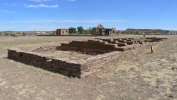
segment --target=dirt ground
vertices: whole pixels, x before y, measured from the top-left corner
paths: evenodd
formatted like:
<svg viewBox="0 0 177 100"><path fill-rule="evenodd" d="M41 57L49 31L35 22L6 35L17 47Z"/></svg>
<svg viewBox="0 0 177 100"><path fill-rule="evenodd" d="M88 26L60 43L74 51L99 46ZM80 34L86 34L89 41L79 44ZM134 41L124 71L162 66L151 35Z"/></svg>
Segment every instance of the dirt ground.
<svg viewBox="0 0 177 100"><path fill-rule="evenodd" d="M150 52L150 49L140 53L135 56L132 56L122 61L108 66L99 71L92 74L84 79L72 78L56 73L51 72L15 61L7 59L7 48L21 48L25 49L32 50L41 46L46 46L51 45L53 46L58 45L62 42L67 42L71 40L77 40L92 39L95 37L37 37L33 36L29 37L0 37L0 99L3 100L177 100L177 35L175 36L163 35L165 36L156 36L159 37L166 37L169 39L155 46L155 51L152 55ZM143 37L141 36L129 35L125 36L116 36L119 37Z"/></svg>
<svg viewBox="0 0 177 100"><path fill-rule="evenodd" d="M34 53L38 53L43 54L47 56L47 55L50 56L54 56L58 58L67 58L73 60L81 60L79 59L83 60L81 59L86 59L93 56L94 55L83 54L79 52L72 51L68 51L54 50L48 50L44 51L38 51L40 52L36 51L38 52L32 52Z"/></svg>

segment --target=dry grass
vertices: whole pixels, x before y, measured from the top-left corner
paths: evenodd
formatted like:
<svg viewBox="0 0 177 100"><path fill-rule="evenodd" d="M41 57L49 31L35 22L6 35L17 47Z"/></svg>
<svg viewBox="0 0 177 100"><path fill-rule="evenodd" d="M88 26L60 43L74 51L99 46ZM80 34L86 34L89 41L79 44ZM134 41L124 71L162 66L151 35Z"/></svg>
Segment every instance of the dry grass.
<svg viewBox="0 0 177 100"><path fill-rule="evenodd" d="M71 78L62 75L57 73L53 73L39 68L37 68L7 59L7 48L18 48L31 50L37 48L41 46L58 45L62 42L67 42L71 40L79 40L92 39L95 37L0 37L0 96L1 100L29 100L33 99L40 100L138 100L172 100L177 99L177 36L168 36L164 35L159 37L168 37L169 39L155 46L155 53L151 54L150 49L138 54L138 55L130 57L123 61L108 66L104 68L98 72L92 74L85 79ZM121 37L143 37L141 36L129 35L131 36L118 36Z"/></svg>
<svg viewBox="0 0 177 100"><path fill-rule="evenodd" d="M77 60L86 59L94 55L83 54L79 52L71 51L67 51L53 50L47 50L49 51L37 52L38 53L50 56L54 56L58 58L68 58L72 60Z"/></svg>

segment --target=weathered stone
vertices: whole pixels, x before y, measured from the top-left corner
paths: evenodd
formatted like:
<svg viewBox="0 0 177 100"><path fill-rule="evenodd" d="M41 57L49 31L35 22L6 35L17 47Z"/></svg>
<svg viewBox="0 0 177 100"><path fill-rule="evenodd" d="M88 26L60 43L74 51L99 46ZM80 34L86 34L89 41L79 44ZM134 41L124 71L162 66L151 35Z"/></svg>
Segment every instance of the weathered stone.
<svg viewBox="0 0 177 100"><path fill-rule="evenodd" d="M163 38L154 38L148 39L152 41L153 42L150 42L145 44L144 45L142 41L133 39L131 38L121 38L117 39L107 39L110 41L99 40L79 41L74 41L67 43L62 43L61 46L41 47L36 49L31 52L26 52L19 49L8 49L8 58L28 64L43 68L51 71L64 73L73 76L82 78L92 73L101 69L101 68L106 66L112 63L114 63L125 58L127 56L131 54L135 54L145 49L150 48L151 45L154 45L163 40ZM39 53L47 50L58 50L71 51L75 51L93 55L96 55L94 56L80 60L72 60L68 58L58 58L54 56L45 55ZM124 41L121 43L116 41ZM108 43L111 41L113 43ZM126 44L130 43L129 44L129 45ZM122 47L117 47L120 46Z"/></svg>

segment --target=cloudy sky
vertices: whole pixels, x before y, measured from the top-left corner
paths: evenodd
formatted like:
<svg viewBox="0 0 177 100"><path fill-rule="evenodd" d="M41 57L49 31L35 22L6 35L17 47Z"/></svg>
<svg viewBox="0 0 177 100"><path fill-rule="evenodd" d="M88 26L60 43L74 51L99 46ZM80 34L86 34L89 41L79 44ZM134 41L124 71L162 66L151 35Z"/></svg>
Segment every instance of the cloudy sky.
<svg viewBox="0 0 177 100"><path fill-rule="evenodd" d="M119 30L123 30L127 28L143 28L162 29L177 30L177 0L1 0L0 3L0 31L32 31L36 30L37 31L54 30L57 28L65 28L81 26L85 28L94 27L101 23L104 26L109 28L114 27Z"/></svg>

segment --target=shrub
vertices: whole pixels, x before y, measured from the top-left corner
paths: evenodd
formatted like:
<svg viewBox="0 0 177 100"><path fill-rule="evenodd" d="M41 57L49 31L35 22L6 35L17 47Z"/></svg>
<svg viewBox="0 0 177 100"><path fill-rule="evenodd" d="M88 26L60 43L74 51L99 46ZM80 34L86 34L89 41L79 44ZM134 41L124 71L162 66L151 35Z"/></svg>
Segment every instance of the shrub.
<svg viewBox="0 0 177 100"><path fill-rule="evenodd" d="M9 36L9 33L5 32L4 35L5 36Z"/></svg>

